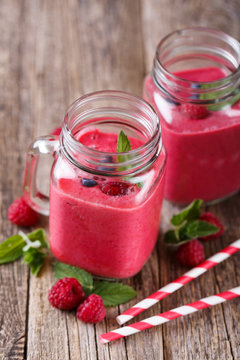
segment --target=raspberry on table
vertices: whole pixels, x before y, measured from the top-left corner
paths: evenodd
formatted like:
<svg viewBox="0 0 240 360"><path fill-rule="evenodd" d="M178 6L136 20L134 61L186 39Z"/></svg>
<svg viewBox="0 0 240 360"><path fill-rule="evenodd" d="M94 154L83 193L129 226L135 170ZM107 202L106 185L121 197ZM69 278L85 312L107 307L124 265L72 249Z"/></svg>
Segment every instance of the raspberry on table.
<svg viewBox="0 0 240 360"><path fill-rule="evenodd" d="M187 266L191 266L191 267L195 266L204 261L205 257L203 245L197 240L195 239L180 245L177 251L177 261L181 264Z"/></svg>
<svg viewBox="0 0 240 360"><path fill-rule="evenodd" d="M59 136L61 132L62 128L60 127L56 127L51 133L51 135L54 135Z"/></svg>
<svg viewBox="0 0 240 360"><path fill-rule="evenodd" d="M77 318L85 322L91 323L95 323L99 322L103 320L105 316L105 309L103 299L99 296L95 294L90 294L92 295L88 296L84 302L78 306L77 311Z"/></svg>
<svg viewBox="0 0 240 360"><path fill-rule="evenodd" d="M24 226L31 226L35 225L38 221L39 215L38 217L38 213L33 210L28 204L25 200L23 196L14 201L9 207L8 210L8 219L13 223L17 225Z"/></svg>
<svg viewBox="0 0 240 360"><path fill-rule="evenodd" d="M199 219L200 220L207 222L218 227L219 229L217 233L202 237L197 238L201 241L206 242L210 240L215 239L219 237L223 234L224 230L224 228L220 221L210 212L206 212L202 214Z"/></svg>
<svg viewBox="0 0 240 360"><path fill-rule="evenodd" d="M85 296L85 294L79 282L74 278L69 278L65 277L65 278L58 280L52 287L49 293L48 298L49 301L52 306L61 309L70 310L75 308L84 300Z"/></svg>
<svg viewBox="0 0 240 360"><path fill-rule="evenodd" d="M189 103L183 103L181 106L181 113L193 119L200 119L205 118L208 114L209 113L206 107L202 105L193 104Z"/></svg>

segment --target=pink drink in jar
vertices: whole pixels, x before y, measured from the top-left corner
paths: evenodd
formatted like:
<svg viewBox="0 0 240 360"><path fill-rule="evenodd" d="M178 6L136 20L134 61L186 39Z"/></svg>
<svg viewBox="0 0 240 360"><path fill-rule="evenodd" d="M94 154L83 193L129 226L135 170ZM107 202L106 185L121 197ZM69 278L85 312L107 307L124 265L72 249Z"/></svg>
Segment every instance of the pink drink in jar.
<svg viewBox="0 0 240 360"><path fill-rule="evenodd" d="M158 113L162 129L163 141L168 154L166 176L165 197L172 202L182 204L191 202L194 198L200 198L208 202L224 198L238 191L240 187L240 70L240 45L236 40L221 32L204 28L192 28L172 33L162 40L157 48L152 75L145 79L143 94L144 98L153 105Z"/></svg>
<svg viewBox="0 0 240 360"><path fill-rule="evenodd" d="M50 241L51 249L56 258L63 262L80 267L98 276L110 278L125 278L136 274L142 267L151 253L157 239L164 186L165 151L161 144L161 135L157 116L153 109L142 100L131 95L119 92L98 92L83 97L76 101L68 110L65 117L59 145L57 140L53 141L51 146L56 147L55 160L51 171L50 192ZM122 129L131 142L131 151L121 154L116 152L118 135ZM27 190L26 195L30 202L36 202ZM45 143L49 144L49 139L44 139Z"/></svg>

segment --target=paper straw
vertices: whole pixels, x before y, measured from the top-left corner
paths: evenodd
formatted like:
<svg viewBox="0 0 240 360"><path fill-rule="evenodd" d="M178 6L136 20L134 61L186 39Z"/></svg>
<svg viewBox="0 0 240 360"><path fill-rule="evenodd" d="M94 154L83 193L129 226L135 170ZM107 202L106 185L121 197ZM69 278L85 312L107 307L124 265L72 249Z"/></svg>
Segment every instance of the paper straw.
<svg viewBox="0 0 240 360"><path fill-rule="evenodd" d="M240 286L234 288L216 295L203 298L197 301L174 309L143 320L127 326L122 327L107 333L100 335L100 340L102 344L104 344L117 339L122 338L152 327L160 325L164 323L182 316L184 316L202 309L213 306L226 301L240 296Z"/></svg>
<svg viewBox="0 0 240 360"><path fill-rule="evenodd" d="M121 325L125 323L134 317L155 304L172 293L179 289L211 268L228 258L235 253L240 250L240 238L238 240L232 243L228 246L208 259L184 274L183 275L167 285L163 287L156 292L149 296L132 307L124 312L116 318L117 322Z"/></svg>

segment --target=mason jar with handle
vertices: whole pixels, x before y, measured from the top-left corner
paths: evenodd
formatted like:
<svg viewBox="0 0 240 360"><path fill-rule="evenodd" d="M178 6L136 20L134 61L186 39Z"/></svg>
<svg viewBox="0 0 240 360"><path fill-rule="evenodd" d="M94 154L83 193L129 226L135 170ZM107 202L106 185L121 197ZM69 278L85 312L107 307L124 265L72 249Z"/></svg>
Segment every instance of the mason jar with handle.
<svg viewBox="0 0 240 360"><path fill-rule="evenodd" d="M126 278L134 275L142 268L152 251L158 237L160 215L163 197L166 154L161 141L161 132L157 114L150 105L141 99L126 93L114 91L102 91L83 96L72 104L66 113L60 137L50 136L37 138L30 147L27 158L24 186L26 199L35 210L45 215L49 213L50 243L52 252L56 258L63 262L80 267L100 277L115 278ZM40 192L37 186L36 176L39 158L45 154L54 158L50 179L50 209L48 198ZM116 150L120 145L121 153Z"/></svg>

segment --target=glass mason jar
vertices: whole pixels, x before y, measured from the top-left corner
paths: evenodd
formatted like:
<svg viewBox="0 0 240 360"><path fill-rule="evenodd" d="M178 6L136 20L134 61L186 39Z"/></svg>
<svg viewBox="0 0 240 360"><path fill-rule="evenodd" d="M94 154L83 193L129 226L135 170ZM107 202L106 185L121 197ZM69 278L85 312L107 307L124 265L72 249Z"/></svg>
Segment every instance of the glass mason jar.
<svg viewBox="0 0 240 360"><path fill-rule="evenodd" d="M182 204L188 203L196 198L200 198L207 202L215 201L226 197L238 191L240 187L240 68L240 45L238 41L222 32L206 28L190 28L174 32L164 38L158 45L155 56L152 73L145 80L143 92L143 96L156 110L159 116L162 130L163 143L166 149L168 156L166 175L165 197L172 202Z"/></svg>
<svg viewBox="0 0 240 360"><path fill-rule="evenodd" d="M166 155L161 140L161 132L157 114L144 100L129 94L115 91L101 91L84 96L72 103L65 116L60 137L49 136L36 139L30 147L28 154L24 186L26 199L36 211L48 215L48 199L37 189L36 180L37 162L41 154L52 154L54 158L50 182L50 244L52 252L56 258L63 262L80 267L98 276L110 278L124 278L134 275L142 268L152 251L158 235L160 214L163 196L164 178ZM132 147L130 151L116 154L118 133L122 130L129 137Z"/></svg>

